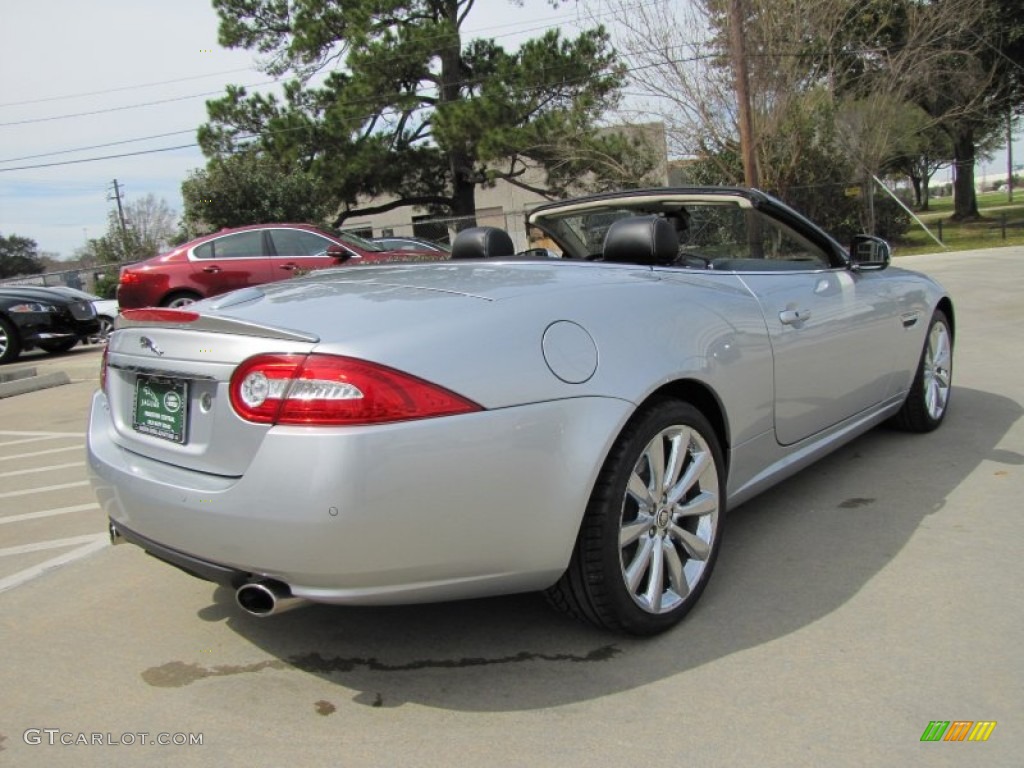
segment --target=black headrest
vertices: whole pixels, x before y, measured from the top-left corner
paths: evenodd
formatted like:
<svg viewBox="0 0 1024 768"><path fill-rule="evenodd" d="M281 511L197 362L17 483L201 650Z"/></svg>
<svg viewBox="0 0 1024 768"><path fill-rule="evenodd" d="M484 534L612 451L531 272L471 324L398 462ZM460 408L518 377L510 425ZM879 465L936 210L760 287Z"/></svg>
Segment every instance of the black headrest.
<svg viewBox="0 0 1024 768"><path fill-rule="evenodd" d="M493 227L474 227L460 231L456 236L452 246L451 259L471 259L505 257L513 256L515 252L515 247L511 238L504 230Z"/></svg>
<svg viewBox="0 0 1024 768"><path fill-rule="evenodd" d="M649 265L672 263L678 256L679 241L674 226L664 218L654 215L620 219L613 222L606 234L602 250L603 260L609 262L629 263Z"/></svg>

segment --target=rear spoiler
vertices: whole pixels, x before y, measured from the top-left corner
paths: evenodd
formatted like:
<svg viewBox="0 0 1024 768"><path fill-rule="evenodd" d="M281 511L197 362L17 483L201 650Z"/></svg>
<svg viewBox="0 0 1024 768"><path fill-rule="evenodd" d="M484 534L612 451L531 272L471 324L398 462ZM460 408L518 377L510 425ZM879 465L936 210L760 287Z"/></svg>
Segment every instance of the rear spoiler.
<svg viewBox="0 0 1024 768"><path fill-rule="evenodd" d="M157 327L258 337L270 339L316 343L321 340L318 335L307 332L249 322L223 316L205 315L188 308L175 309L163 308L147 308L123 310L115 321L115 330L127 328L148 328Z"/></svg>

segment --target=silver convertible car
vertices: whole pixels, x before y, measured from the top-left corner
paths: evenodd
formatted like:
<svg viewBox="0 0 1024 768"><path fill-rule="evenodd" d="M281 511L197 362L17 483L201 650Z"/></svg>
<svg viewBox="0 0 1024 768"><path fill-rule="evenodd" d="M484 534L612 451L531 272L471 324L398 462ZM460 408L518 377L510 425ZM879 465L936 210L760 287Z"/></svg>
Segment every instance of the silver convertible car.
<svg viewBox="0 0 1024 768"><path fill-rule="evenodd" d="M115 542L129 541L196 576L233 587L241 609L264 616L310 601L340 604L395 604L544 590L554 606L604 628L649 635L672 627L693 607L709 580L721 543L726 512L885 420L919 433L939 427L949 406L954 320L952 301L933 279L891 266L886 243L859 235L847 249L798 213L758 191L722 187L632 191L543 205L527 221L560 247L562 259L517 256L507 232L481 227L459 233L448 261L325 270L280 283L245 289L181 308L124 311L106 349L101 388L94 395L88 429L89 472Z"/></svg>

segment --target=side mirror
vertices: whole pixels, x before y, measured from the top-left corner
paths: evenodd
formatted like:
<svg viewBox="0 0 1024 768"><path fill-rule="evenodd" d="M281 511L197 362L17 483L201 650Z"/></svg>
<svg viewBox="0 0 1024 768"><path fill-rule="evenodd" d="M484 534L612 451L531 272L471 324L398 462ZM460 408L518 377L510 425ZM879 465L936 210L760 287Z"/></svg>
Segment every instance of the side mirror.
<svg viewBox="0 0 1024 768"><path fill-rule="evenodd" d="M885 269L891 261L891 250L889 244L883 239L873 236L861 234L853 237L850 248L850 268L856 271L879 270Z"/></svg>
<svg viewBox="0 0 1024 768"><path fill-rule="evenodd" d="M346 249L340 245L332 244L327 247L326 251L327 255L335 259L339 263L343 263L351 258L351 253Z"/></svg>

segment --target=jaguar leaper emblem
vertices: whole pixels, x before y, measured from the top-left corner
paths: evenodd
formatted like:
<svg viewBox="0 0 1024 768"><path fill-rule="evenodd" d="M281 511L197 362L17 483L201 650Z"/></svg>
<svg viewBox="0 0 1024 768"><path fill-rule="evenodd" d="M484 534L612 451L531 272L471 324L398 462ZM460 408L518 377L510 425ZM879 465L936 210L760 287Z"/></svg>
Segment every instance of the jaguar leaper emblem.
<svg viewBox="0 0 1024 768"><path fill-rule="evenodd" d="M164 353L156 344L153 340L146 336L142 336L139 340L140 347L149 349L159 356L162 356Z"/></svg>

